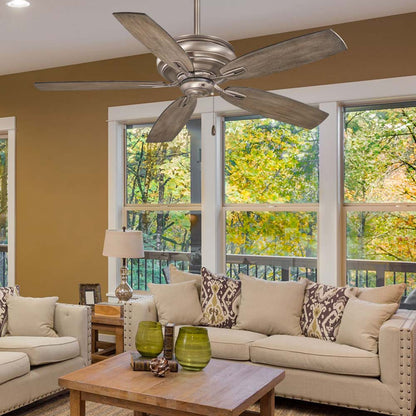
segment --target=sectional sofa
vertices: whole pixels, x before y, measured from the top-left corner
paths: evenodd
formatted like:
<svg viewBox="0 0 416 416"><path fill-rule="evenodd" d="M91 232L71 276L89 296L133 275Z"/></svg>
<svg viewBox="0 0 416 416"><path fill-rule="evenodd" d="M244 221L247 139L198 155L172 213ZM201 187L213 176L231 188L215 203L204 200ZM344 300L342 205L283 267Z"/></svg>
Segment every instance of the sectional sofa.
<svg viewBox="0 0 416 416"><path fill-rule="evenodd" d="M415 408L416 384L415 357L416 327L416 311L406 310L400 310L382 325L379 336L378 354L346 345L303 336L279 335L267 336L263 334L244 330L207 327L212 349L212 357L219 359L249 361L257 364L277 366L286 370L286 378L275 388L276 396L291 398L359 409L393 415L412 416ZM148 296L126 304L125 311L125 350L135 350L135 336L139 320L158 320L158 314L153 297Z"/></svg>
<svg viewBox="0 0 416 416"><path fill-rule="evenodd" d="M91 360L91 325L90 307L85 306L62 304L57 303L55 309L54 328L59 337L7 336L0 337L0 415L11 411L63 390L58 385L58 378L63 375L76 370L90 364Z"/></svg>

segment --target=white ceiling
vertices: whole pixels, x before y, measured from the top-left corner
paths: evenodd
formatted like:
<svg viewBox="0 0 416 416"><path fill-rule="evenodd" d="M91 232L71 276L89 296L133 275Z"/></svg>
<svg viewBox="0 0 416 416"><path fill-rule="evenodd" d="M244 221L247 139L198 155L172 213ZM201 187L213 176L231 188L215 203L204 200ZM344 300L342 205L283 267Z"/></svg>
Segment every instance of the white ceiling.
<svg viewBox="0 0 416 416"><path fill-rule="evenodd" d="M146 49L125 30L111 14L116 11L144 12L150 16L174 37L183 34L193 33L193 0L30 0L33 6L22 9L13 9L6 6L6 0L0 0L0 74L13 73L145 53ZM228 40L232 40L338 23L412 12L416 12L416 0L238 0L201 0L201 33L215 35Z"/></svg>

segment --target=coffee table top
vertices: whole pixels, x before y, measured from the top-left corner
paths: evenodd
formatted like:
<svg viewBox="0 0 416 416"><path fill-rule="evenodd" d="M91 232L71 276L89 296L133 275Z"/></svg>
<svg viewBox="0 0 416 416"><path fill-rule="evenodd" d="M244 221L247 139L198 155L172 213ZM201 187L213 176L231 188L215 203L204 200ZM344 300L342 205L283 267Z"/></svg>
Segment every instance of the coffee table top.
<svg viewBox="0 0 416 416"><path fill-rule="evenodd" d="M180 369L178 373L170 373L164 378L155 377L151 372L133 371L130 366L130 353L126 352L109 359L81 369L59 378L59 384L66 388L113 398L138 402L178 410L204 415L237 415L254 403L275 387L284 377L284 371L274 367L269 367L243 362L212 359L206 368L200 372L193 372Z"/></svg>

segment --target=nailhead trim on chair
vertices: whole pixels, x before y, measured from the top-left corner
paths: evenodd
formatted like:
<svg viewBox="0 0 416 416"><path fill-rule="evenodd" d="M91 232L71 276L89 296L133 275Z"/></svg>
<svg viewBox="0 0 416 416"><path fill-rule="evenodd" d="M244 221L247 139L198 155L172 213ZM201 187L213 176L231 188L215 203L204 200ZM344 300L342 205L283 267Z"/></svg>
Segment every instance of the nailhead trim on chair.
<svg viewBox="0 0 416 416"><path fill-rule="evenodd" d="M135 339L137 328L132 328L133 308L132 303L139 302L139 301L150 297L150 295L139 295L138 298L128 302L124 306L124 351L135 350Z"/></svg>

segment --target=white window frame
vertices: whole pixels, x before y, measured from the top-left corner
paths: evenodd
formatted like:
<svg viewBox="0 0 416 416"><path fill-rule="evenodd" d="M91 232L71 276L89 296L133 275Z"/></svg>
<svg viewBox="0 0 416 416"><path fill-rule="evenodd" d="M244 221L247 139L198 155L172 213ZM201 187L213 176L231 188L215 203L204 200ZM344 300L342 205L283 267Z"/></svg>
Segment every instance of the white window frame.
<svg viewBox="0 0 416 416"><path fill-rule="evenodd" d="M403 77L296 88L271 91L312 105L316 105L330 115L320 126L319 183L318 229L318 278L320 282L338 286L344 281L345 265L343 219L345 215L342 196L342 106L349 105L414 100L416 96L416 76ZM222 127L222 116L241 115L241 110L217 97L199 98L194 117L201 117L201 146L202 150L201 173L202 238L201 244L202 264L211 269L222 273L225 269L225 220L223 204ZM121 228L123 199L123 164L124 140L123 129L126 124L138 124L154 121L171 102L152 103L112 107L108 108L108 195L108 228ZM109 257L108 281L110 295L114 290L118 281L118 269L116 260ZM211 136L211 130L213 119L216 124L217 135ZM213 115L213 99L215 111ZM212 224L219 224L215 228Z"/></svg>
<svg viewBox="0 0 416 416"><path fill-rule="evenodd" d="M6 136L8 143L8 180L7 184L8 200L8 252L7 256L8 260L8 286L13 286L16 284L15 271L15 229L16 225L15 216L15 166L16 144L16 121L15 117L4 117L0 119L0 134Z"/></svg>

